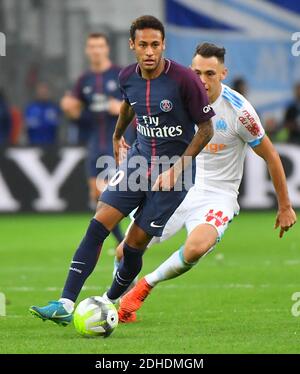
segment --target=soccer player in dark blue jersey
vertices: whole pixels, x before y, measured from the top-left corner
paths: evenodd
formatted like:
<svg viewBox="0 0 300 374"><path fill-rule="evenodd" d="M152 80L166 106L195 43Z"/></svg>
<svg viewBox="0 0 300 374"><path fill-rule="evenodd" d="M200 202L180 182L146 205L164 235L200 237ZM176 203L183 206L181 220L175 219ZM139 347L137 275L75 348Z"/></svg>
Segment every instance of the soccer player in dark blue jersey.
<svg viewBox="0 0 300 374"><path fill-rule="evenodd" d="M90 127L86 129L89 133L87 148L87 158L86 162L91 206L96 206L98 199L105 187L107 180L97 177L102 170L96 167L97 160L100 156L107 155L113 155L112 138L120 109L122 96L118 84L118 78L121 68L112 64L109 55L110 52L108 39L106 35L101 33L93 33L88 36L86 43L85 52L90 64L89 70L83 73L77 81L71 94L65 95L61 102L62 110L71 118L76 120L84 116L85 122L89 122ZM118 241L122 240L122 234L117 224L112 232Z"/></svg>
<svg viewBox="0 0 300 374"><path fill-rule="evenodd" d="M130 47L135 53L137 62L121 71L119 80L124 99L113 137L113 143L116 160L118 160L120 149L125 143L123 134L135 115L137 119L137 139L130 151L127 159L120 165L117 173L101 196L95 216L91 221L86 233L74 256L61 298L55 302L50 302L46 307L31 307L30 311L44 320L48 319L60 324L68 324L71 320L75 302L85 281L95 267L104 241L109 233L122 218L138 207L134 222L125 238L123 251L124 255L112 284L105 297L113 302L119 298L139 272L142 266L142 257L147 245L153 236L160 236L166 223L187 194L187 187L179 189L175 188L187 170L193 170L193 161L197 154L206 146L213 134L211 119L214 113L208 102L208 98L203 85L194 72L170 60L163 58L163 52L165 48L165 34L163 24L153 16L142 16L132 23L130 31ZM118 188L126 178L127 182L138 170L129 167L130 162L138 157L145 160L147 166L145 170L141 168L138 179L147 183L150 188L134 190L129 184L127 189ZM156 162L162 156L172 158L178 156L168 169L160 173L152 184L152 175L156 168ZM195 124L199 127L195 134Z"/></svg>

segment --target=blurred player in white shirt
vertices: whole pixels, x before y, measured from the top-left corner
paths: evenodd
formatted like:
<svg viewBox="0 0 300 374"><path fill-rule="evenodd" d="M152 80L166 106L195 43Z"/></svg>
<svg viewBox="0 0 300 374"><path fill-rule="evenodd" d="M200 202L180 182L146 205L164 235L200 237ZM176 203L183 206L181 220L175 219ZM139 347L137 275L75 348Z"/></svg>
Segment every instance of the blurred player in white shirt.
<svg viewBox="0 0 300 374"><path fill-rule="evenodd" d="M154 271L140 280L135 287L122 298L119 310L119 317L122 322L130 322L135 321L136 317L135 313L153 288L161 281L177 277L189 270L197 263L199 259L209 252L221 238L231 221L239 212L239 206L237 200L239 188L243 173L243 165L248 145L252 148L254 152L265 160L275 189L278 203L278 211L275 223L275 228L280 227L280 238L296 221L296 216L289 199L285 175L280 158L264 130L257 114L252 106L243 96L222 83L228 74L224 62L225 50L207 42L197 47L191 66L203 83L207 91L211 105L216 114L212 119L214 130L214 136L204 149L197 157L197 168L195 186L191 188L185 199L168 222L160 238L153 238L149 245L164 241L172 236L185 226L187 230L188 236L185 244ZM120 245L117 257L122 258L122 249Z"/></svg>

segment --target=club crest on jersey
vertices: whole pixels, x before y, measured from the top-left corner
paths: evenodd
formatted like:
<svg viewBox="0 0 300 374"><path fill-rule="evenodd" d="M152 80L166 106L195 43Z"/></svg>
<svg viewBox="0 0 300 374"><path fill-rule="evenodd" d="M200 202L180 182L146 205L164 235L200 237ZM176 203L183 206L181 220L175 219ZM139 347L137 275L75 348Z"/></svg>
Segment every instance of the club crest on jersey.
<svg viewBox="0 0 300 374"><path fill-rule="evenodd" d="M116 81L114 80L110 80L108 81L106 86L108 91L113 91L117 90L118 86Z"/></svg>
<svg viewBox="0 0 300 374"><path fill-rule="evenodd" d="M172 110L173 106L172 102L170 100L166 99L165 99L160 102L160 109L165 112L170 112Z"/></svg>
<svg viewBox="0 0 300 374"><path fill-rule="evenodd" d="M216 123L216 130L219 131L226 131L227 129L227 125L224 119L219 119Z"/></svg>

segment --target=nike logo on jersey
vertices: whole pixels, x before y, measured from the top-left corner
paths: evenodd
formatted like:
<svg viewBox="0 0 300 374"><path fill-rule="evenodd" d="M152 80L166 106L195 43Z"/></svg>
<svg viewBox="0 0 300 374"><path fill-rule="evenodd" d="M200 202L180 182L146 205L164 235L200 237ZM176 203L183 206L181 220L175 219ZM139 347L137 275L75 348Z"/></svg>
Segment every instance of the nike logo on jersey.
<svg viewBox="0 0 300 374"><path fill-rule="evenodd" d="M150 224L151 227L155 228L159 228L165 226L163 225L156 225L153 220Z"/></svg>
<svg viewBox="0 0 300 374"><path fill-rule="evenodd" d="M137 101L130 103L131 106L135 105L137 102Z"/></svg>

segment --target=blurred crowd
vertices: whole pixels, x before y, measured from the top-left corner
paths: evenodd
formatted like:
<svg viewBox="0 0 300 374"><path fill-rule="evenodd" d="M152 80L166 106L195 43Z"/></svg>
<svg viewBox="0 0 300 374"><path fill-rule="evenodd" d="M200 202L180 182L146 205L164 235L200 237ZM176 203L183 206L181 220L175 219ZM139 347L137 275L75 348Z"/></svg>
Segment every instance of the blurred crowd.
<svg viewBox="0 0 300 374"><path fill-rule="evenodd" d="M53 99L50 87L46 82L40 82L36 85L35 92L35 96L23 109L16 106L7 98L3 89L0 89L0 145L23 145L36 146L59 145L86 145L90 136L89 113L84 111L78 120L72 120L65 118L59 104L59 100ZM271 116L267 116L261 119L267 133L273 142L287 142L300 144L300 81L294 85L293 92L293 99L286 108L283 113L282 118L278 118ZM247 82L242 78L238 77L231 82L231 87L235 90L239 92L247 98L248 92Z"/></svg>

